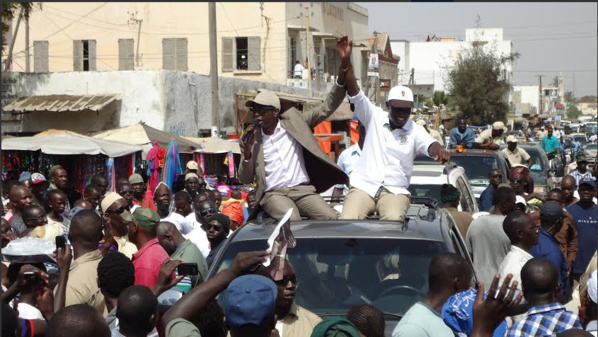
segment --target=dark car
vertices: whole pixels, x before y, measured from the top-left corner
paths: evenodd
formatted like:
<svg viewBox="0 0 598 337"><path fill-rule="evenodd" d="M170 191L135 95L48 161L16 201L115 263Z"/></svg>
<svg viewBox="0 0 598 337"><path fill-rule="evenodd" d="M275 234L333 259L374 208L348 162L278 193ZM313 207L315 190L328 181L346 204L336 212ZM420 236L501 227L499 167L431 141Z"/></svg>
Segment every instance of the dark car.
<svg viewBox="0 0 598 337"><path fill-rule="evenodd" d="M458 152L455 150L450 150L451 154L451 162L459 166L463 167L468 178L476 199L478 199L483 191L488 187L489 183L488 174L491 169L498 169L501 173L503 177L503 183L508 183L509 171L510 167L508 162L503 155L499 151L472 149L467 149L462 152ZM433 159L425 156L417 156L413 164L438 164Z"/></svg>
<svg viewBox="0 0 598 337"><path fill-rule="evenodd" d="M343 315L354 305L371 304L386 314L386 335L390 336L398 321L413 304L425 297L428 291L428 267L432 258L442 252L456 252L472 264L463 239L449 213L444 209L429 208L424 205L412 204L407 213L407 221L356 220L302 221L292 222L291 227L297 243L296 247L287 251L288 257L298 277L296 300L297 304L321 316ZM230 265L238 252L267 249L267 240L276 226L274 221L257 224L247 224L230 235L211 266L208 277L213 277L216 273ZM389 265L393 272L387 275L389 271ZM223 300L224 292L218 299Z"/></svg>
<svg viewBox="0 0 598 337"><path fill-rule="evenodd" d="M530 156L533 162L533 164L530 169L530 175L534 181L534 192L543 194L556 187L556 170L550 168L549 160L544 150L539 145L533 145L523 144L518 146L527 152ZM500 151L507 147L502 145Z"/></svg>

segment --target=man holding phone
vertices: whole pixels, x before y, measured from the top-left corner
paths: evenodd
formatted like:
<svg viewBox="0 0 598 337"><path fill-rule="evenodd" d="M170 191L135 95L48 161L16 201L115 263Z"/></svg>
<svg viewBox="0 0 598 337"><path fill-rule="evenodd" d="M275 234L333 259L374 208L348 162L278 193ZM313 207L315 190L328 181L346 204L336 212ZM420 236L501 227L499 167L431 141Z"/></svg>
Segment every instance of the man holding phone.
<svg viewBox="0 0 598 337"><path fill-rule="evenodd" d="M184 261L184 264L178 267L178 275L186 275L190 277L191 281L191 288L195 287L206 279L208 272L208 266L205 258L197 246L193 244L190 240L184 238L173 223L162 221L156 227L156 236L160 245L170 256L170 259Z"/></svg>

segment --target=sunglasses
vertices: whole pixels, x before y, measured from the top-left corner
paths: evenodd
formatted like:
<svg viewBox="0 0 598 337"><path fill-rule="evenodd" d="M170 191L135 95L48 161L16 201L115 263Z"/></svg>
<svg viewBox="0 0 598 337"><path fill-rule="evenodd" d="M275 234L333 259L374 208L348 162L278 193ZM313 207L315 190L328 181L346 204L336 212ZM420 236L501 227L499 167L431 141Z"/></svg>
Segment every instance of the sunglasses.
<svg viewBox="0 0 598 337"><path fill-rule="evenodd" d="M261 107L253 107L249 110L253 113L264 114L268 111L276 109L272 106L263 106Z"/></svg>
<svg viewBox="0 0 598 337"><path fill-rule="evenodd" d="M214 230L219 231L221 230L222 226L220 225L207 225L207 229L209 230L213 228Z"/></svg>
<svg viewBox="0 0 598 337"><path fill-rule="evenodd" d="M206 214L212 213L212 214L216 213L216 209L214 208L207 208L209 209L200 210L200 214L203 216L208 215Z"/></svg>
<svg viewBox="0 0 598 337"><path fill-rule="evenodd" d="M286 285L290 282L294 283L292 284L297 284L297 279L298 281L297 275L291 275L287 276L284 276L281 280L275 281L273 282L276 284L281 286L285 286Z"/></svg>
<svg viewBox="0 0 598 337"><path fill-rule="evenodd" d="M133 194L133 191L132 190L128 190L126 191L119 191L119 193L120 195Z"/></svg>
<svg viewBox="0 0 598 337"><path fill-rule="evenodd" d="M37 217L27 218L27 220L32 221L42 222L47 217L45 216L39 216L41 217Z"/></svg>
<svg viewBox="0 0 598 337"><path fill-rule="evenodd" d="M522 179L516 179L512 178L511 177L510 182L515 183L523 183L524 180Z"/></svg>
<svg viewBox="0 0 598 337"><path fill-rule="evenodd" d="M123 213L127 210L127 207L120 207L120 208L113 210L107 210L106 213L109 214L114 214L119 215Z"/></svg>

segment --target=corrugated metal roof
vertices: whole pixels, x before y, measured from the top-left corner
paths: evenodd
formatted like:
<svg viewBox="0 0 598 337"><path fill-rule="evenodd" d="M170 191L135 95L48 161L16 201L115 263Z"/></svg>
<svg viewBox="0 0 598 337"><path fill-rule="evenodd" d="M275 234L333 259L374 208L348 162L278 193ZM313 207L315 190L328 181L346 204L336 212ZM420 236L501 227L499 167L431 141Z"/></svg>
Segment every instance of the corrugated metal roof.
<svg viewBox="0 0 598 337"><path fill-rule="evenodd" d="M22 97L2 108L3 112L22 112L45 111L63 112L64 111L82 111L84 110L99 111L107 105L117 99L117 94L109 95L56 95L38 96Z"/></svg>

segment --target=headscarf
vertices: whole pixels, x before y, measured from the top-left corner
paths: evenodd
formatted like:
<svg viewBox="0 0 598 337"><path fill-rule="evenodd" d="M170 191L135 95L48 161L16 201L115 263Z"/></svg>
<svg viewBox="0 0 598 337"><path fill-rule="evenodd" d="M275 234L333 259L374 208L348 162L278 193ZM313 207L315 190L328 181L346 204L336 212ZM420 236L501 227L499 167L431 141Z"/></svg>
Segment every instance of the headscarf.
<svg viewBox="0 0 598 337"><path fill-rule="evenodd" d="M241 226L244 222L244 218L243 207L240 202L236 201L232 202L228 202L224 204L223 208L221 213L229 217L230 219L231 220L237 222Z"/></svg>
<svg viewBox="0 0 598 337"><path fill-rule="evenodd" d="M326 318L315 326L312 332L311 337L360 337L359 331L351 321L344 317L336 316L332 316Z"/></svg>
<svg viewBox="0 0 598 337"><path fill-rule="evenodd" d="M460 191L457 188L450 184L443 184L441 188L441 200L443 203L448 202L454 201L459 199L461 195Z"/></svg>

